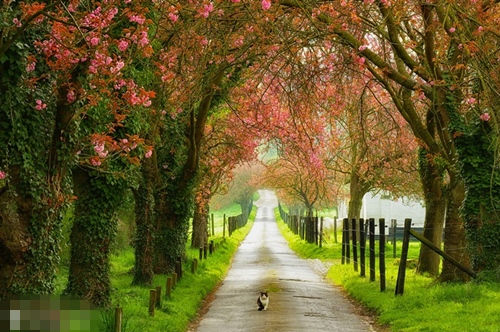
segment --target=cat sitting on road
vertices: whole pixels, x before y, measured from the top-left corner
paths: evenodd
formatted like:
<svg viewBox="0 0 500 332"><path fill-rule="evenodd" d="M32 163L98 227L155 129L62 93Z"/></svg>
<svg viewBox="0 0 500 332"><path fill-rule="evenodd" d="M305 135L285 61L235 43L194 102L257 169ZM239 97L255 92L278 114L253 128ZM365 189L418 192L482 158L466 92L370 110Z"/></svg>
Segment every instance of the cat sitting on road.
<svg viewBox="0 0 500 332"><path fill-rule="evenodd" d="M267 292L261 292L261 294L257 300L258 308L259 311L266 310L268 310L267 309L269 302L269 297Z"/></svg>

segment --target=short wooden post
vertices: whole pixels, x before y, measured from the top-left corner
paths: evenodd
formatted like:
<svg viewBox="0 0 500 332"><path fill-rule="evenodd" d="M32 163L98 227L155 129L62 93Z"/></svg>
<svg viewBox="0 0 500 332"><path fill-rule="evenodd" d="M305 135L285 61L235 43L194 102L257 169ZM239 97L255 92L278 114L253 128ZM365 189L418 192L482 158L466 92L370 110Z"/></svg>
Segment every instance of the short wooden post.
<svg viewBox="0 0 500 332"><path fill-rule="evenodd" d="M321 217L320 222L320 226L319 243L319 247L322 248L323 236L323 231L324 217Z"/></svg>
<svg viewBox="0 0 500 332"><path fill-rule="evenodd" d="M173 277L167 277L166 288L166 297L170 298L171 296L172 289L173 285Z"/></svg>
<svg viewBox="0 0 500 332"><path fill-rule="evenodd" d="M121 332L122 330L122 324L123 312L122 308L118 307L116 307L115 312L115 332Z"/></svg>
<svg viewBox="0 0 500 332"><path fill-rule="evenodd" d="M405 276L406 270L406 266L408 254L410 236L411 224L412 219L405 219L403 239L401 258L399 267L396 287L395 292L395 296L403 295L404 291Z"/></svg>
<svg viewBox="0 0 500 332"><path fill-rule="evenodd" d="M335 243L339 243L337 241L337 217L335 217L334 220L334 237Z"/></svg>
<svg viewBox="0 0 500 332"><path fill-rule="evenodd" d="M150 316L154 317L155 308L156 298L156 291L157 290L153 289L151 290L150 291L150 295L149 308L149 312Z"/></svg>
<svg viewBox="0 0 500 332"><path fill-rule="evenodd" d="M386 219L383 218L379 219L379 261L380 283L380 288L381 292L385 291L386 290L386 286L385 269L386 269L385 262L385 246L386 242L385 229L385 220Z"/></svg>
<svg viewBox="0 0 500 332"><path fill-rule="evenodd" d="M156 289L156 299L155 304L157 308L161 308L161 286L157 286Z"/></svg>
<svg viewBox="0 0 500 332"><path fill-rule="evenodd" d="M375 221L372 217L369 220L369 242L370 262L370 281L375 281Z"/></svg>
<svg viewBox="0 0 500 332"><path fill-rule="evenodd" d="M178 278L177 273L174 272L172 275L173 284L172 282L172 288L176 288L177 282L178 279L176 278Z"/></svg>
<svg viewBox="0 0 500 332"><path fill-rule="evenodd" d="M356 232L357 228L357 222L356 218L353 218L352 221L352 239L353 257L354 271L358 272L358 264L357 245L357 236Z"/></svg>
<svg viewBox="0 0 500 332"><path fill-rule="evenodd" d="M345 264L345 260L346 254L345 255L346 248L345 241L346 237L345 233L346 233L345 227L345 223L343 221L342 223L342 245L341 264L343 265Z"/></svg>
<svg viewBox="0 0 500 332"><path fill-rule="evenodd" d="M214 240L210 241L209 250L211 256L214 252L214 241L212 241Z"/></svg>
<svg viewBox="0 0 500 332"><path fill-rule="evenodd" d="M212 236L216 235L215 234L214 221L214 215L212 212L211 216L211 220L212 232Z"/></svg>
<svg viewBox="0 0 500 332"><path fill-rule="evenodd" d="M182 279L183 275L182 261L182 257L180 256L178 256L177 261L179 261L179 272L180 276L177 278Z"/></svg>
<svg viewBox="0 0 500 332"><path fill-rule="evenodd" d="M223 238L225 238L226 228L226 216L224 213L223 218Z"/></svg>
<svg viewBox="0 0 500 332"><path fill-rule="evenodd" d="M208 248L207 244L205 244L203 249L204 259L207 259L208 249Z"/></svg>
<svg viewBox="0 0 500 332"><path fill-rule="evenodd" d="M344 219L345 237L345 245L346 263L349 264L350 264L350 238L349 219L347 218Z"/></svg>
<svg viewBox="0 0 500 332"><path fill-rule="evenodd" d="M203 259L203 247L200 247L199 250L199 260L202 261Z"/></svg>
<svg viewBox="0 0 500 332"><path fill-rule="evenodd" d="M196 271L195 260L193 260L191 264L191 272L193 275Z"/></svg>
<svg viewBox="0 0 500 332"><path fill-rule="evenodd" d="M181 262L177 261L175 263L175 273L177 274L177 278L180 282L181 276Z"/></svg>
<svg viewBox="0 0 500 332"><path fill-rule="evenodd" d="M365 265L366 267L365 260L365 256L366 240L366 236L364 224L364 220L360 218L359 222L360 236L359 244L360 242L360 275L361 277L365 277L366 272L365 271Z"/></svg>

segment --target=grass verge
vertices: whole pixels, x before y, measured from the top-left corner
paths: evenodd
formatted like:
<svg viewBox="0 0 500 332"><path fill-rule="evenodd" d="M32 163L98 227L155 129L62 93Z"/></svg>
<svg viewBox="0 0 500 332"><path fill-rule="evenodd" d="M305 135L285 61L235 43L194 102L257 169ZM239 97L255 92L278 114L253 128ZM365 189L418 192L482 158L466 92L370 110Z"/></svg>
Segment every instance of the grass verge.
<svg viewBox="0 0 500 332"><path fill-rule="evenodd" d="M407 271L405 283L405 292L403 296L395 297L394 293L395 289L399 259L392 258L392 246L388 245L386 249L386 263L387 267L386 276L387 288L386 292L380 292L379 283L379 271L376 271L376 282L371 282L366 278L359 277L359 273L353 271L353 265L340 265L341 253L341 243L326 244L320 249L316 245L307 243L291 232L281 219L276 209L276 217L280 230L289 243L290 247L303 258L318 259L333 262L328 274L328 278L337 284L341 285L351 296L371 310L377 313L379 323L388 327L392 331L425 332L500 332L500 284L492 283L444 284L437 283L435 279L417 274L411 268ZM420 246L418 243L410 243L409 259L417 259ZM401 256L398 251L396 257ZM400 243L397 247L402 248Z"/></svg>

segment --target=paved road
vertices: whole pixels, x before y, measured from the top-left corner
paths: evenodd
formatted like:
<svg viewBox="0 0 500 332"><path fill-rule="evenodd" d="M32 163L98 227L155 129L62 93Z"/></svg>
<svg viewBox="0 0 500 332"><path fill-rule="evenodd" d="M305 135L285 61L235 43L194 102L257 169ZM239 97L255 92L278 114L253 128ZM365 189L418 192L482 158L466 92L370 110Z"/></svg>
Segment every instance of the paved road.
<svg viewBox="0 0 500 332"><path fill-rule="evenodd" d="M341 293L331 285L325 282L311 267L306 260L300 259L289 247L277 228L274 212L277 202L275 195L269 191L260 191L260 200L255 203L258 207L255 223L247 238L243 241L234 258L232 266L205 315L201 319L197 332L232 332L241 331L282 332L357 331L373 331L365 321L354 314L352 305L344 299ZM269 290L270 302L267 311L257 311L256 300L262 290Z"/></svg>

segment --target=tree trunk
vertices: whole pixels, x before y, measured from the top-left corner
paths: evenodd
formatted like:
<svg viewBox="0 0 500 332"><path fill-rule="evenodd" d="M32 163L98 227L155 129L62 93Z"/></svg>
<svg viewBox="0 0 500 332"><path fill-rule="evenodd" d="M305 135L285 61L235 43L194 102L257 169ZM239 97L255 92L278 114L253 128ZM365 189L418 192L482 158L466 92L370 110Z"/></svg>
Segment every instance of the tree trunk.
<svg viewBox="0 0 500 332"><path fill-rule="evenodd" d="M425 150L421 149L419 157L419 170L424 193L425 205L425 216L423 236L440 248L442 243L443 230L446 206L442 191L442 173L433 162L428 157ZM422 244L420 249L419 260L417 270L420 273L428 273L436 277L439 274L440 256L426 246Z"/></svg>
<svg viewBox="0 0 500 332"><path fill-rule="evenodd" d="M29 285L31 277L27 272L27 267L31 264L29 252L31 243L33 242L32 235L29 230L31 213L31 208L30 200L26 200L19 196L15 195L12 191L4 190L0 195L0 299L4 299L14 294L24 293L25 285Z"/></svg>
<svg viewBox="0 0 500 332"><path fill-rule="evenodd" d="M145 159L142 165L142 179L140 180L139 187L134 191L136 220L136 233L133 240L135 253L134 278L132 284L136 285L152 285L154 274L153 268L154 244L155 203L154 194L154 177L151 159Z"/></svg>
<svg viewBox="0 0 500 332"><path fill-rule="evenodd" d="M368 192L367 188L361 184L361 180L358 174L354 171L352 171L350 179L350 198L348 208L348 218L350 222L353 218L359 220L361 213L364 195ZM356 238L359 239L360 237L360 232L359 223L357 223L356 232ZM348 224L351 225L351 222Z"/></svg>
<svg viewBox="0 0 500 332"><path fill-rule="evenodd" d="M75 207L75 216L71 236L71 259L68 284L65 293L78 296L88 300L96 306L105 308L110 305L111 284L109 275L110 265L109 258L110 246L115 237L117 226L117 222L114 213L123 195L123 186L111 184L103 177L95 177L85 170L78 168L73 172L74 191L77 196Z"/></svg>
<svg viewBox="0 0 500 332"><path fill-rule="evenodd" d="M191 247L196 249L202 247L208 243L207 212L208 212L206 207L201 207L198 202L195 205L195 209L193 219L193 229L192 236Z"/></svg>
<svg viewBox="0 0 500 332"><path fill-rule="evenodd" d="M465 190L463 180L456 174L450 171L450 177L449 200L446 215L444 246L444 251L466 267L470 266L469 257L466 251L466 243L465 230L463 226L463 220L460 211L460 207L462 206L465 196ZM441 281L445 282L454 281L465 281L469 280L468 275L464 273L446 260L444 260L441 276Z"/></svg>

